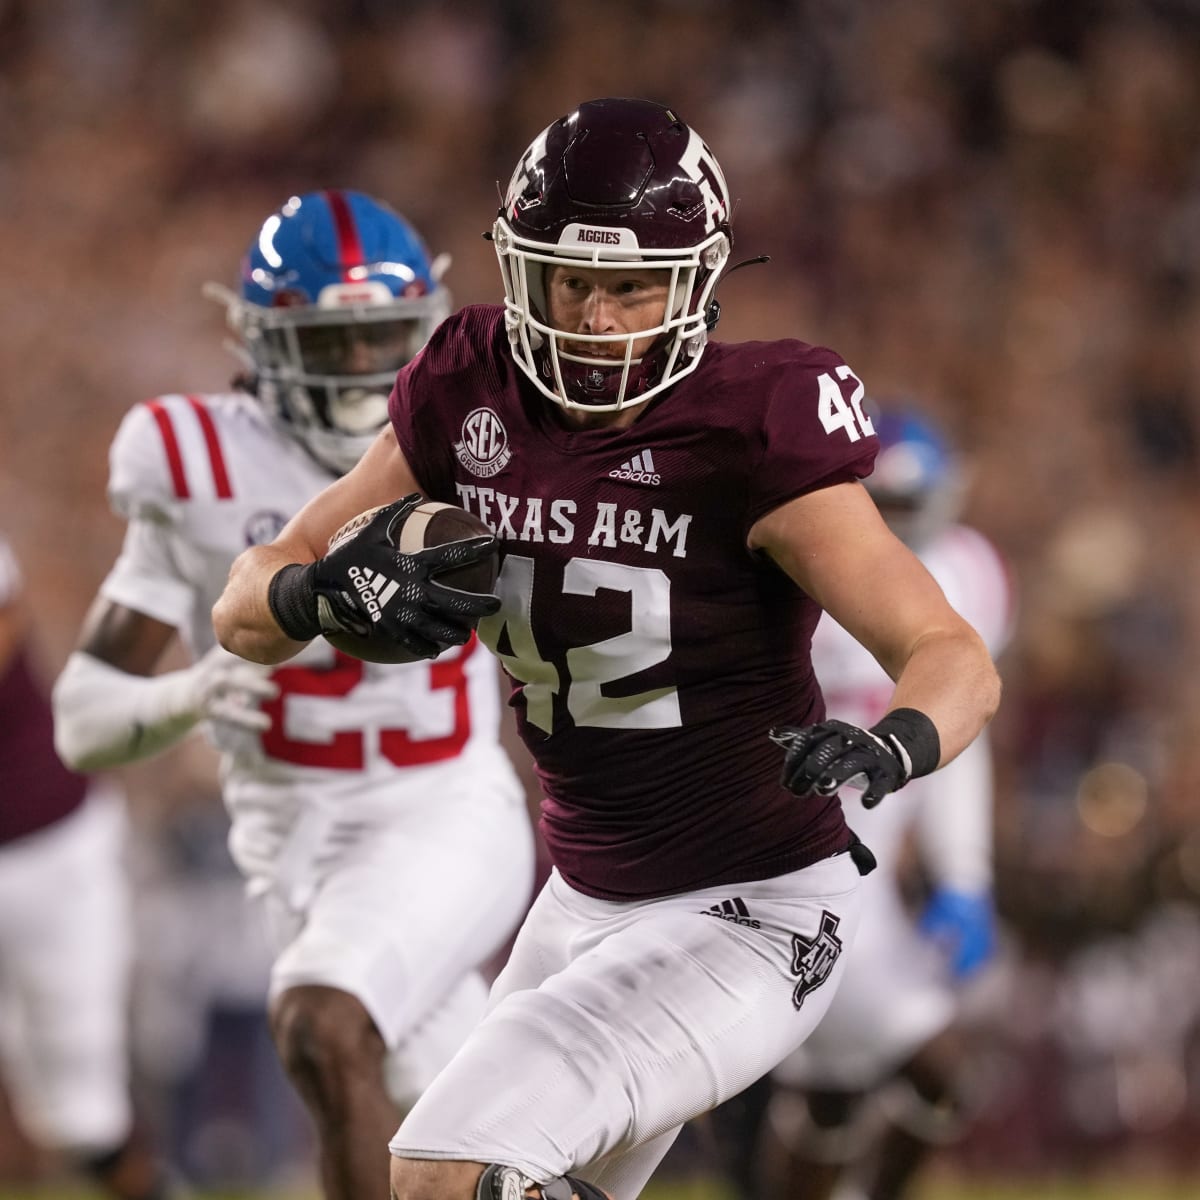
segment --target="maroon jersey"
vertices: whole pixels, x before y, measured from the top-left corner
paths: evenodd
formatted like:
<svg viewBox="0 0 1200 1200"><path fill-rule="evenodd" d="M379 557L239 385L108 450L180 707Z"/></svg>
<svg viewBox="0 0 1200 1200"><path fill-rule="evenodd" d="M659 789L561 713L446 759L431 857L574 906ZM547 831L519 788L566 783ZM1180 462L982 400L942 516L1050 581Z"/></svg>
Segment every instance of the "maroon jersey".
<svg viewBox="0 0 1200 1200"><path fill-rule="evenodd" d="M795 341L709 345L695 371L655 400L625 429L570 431L516 369L509 353L501 308L476 305L445 321L422 353L400 373L391 402L392 424L415 475L430 496L465 507L484 519L501 542L500 613L480 623L479 638L495 650L515 683L512 701L544 791L540 826L555 864L571 885L596 897L624 900L783 874L846 848L850 838L837 798L795 797L779 784L783 754L766 736L773 724L819 722L825 711L810 659L810 637L821 611L780 569L746 547L748 530L759 517L805 491L869 474L877 443L860 411L862 385L834 352Z"/></svg>
<svg viewBox="0 0 1200 1200"><path fill-rule="evenodd" d="M47 827L69 814L82 803L87 785L83 777L69 771L60 761L53 746L53 717L43 690L32 674L26 653L19 650L0 674L0 845Z"/></svg>

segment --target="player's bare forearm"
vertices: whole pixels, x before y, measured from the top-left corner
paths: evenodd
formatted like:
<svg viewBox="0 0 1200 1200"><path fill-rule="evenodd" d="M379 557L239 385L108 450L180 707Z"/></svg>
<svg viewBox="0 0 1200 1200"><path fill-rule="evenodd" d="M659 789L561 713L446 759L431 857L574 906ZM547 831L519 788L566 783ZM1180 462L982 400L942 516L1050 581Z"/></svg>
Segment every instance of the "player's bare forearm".
<svg viewBox="0 0 1200 1200"><path fill-rule="evenodd" d="M212 613L213 624L218 640L227 650L251 661L271 665L285 661L299 652L304 645L287 637L280 628L271 610L268 598L269 582L280 568L299 559L276 544L249 548L234 561L227 584Z"/></svg>
<svg viewBox="0 0 1200 1200"><path fill-rule="evenodd" d="M229 651L255 662L274 665L298 654L303 644L287 637L277 623L268 598L271 580L281 568L293 563L310 563L323 555L333 534L347 521L370 508L387 503L420 488L409 469L390 426L385 428L350 472L330 484L299 511L270 545L249 548L234 562L226 588L213 610L213 625L220 643Z"/></svg>
<svg viewBox="0 0 1200 1200"><path fill-rule="evenodd" d="M996 712L1002 691L999 676L984 643L971 626L962 621L959 627L928 633L918 639L899 673L890 708L912 708L926 714L937 727L941 746L940 766L953 759L974 740Z"/></svg>
<svg viewBox="0 0 1200 1200"><path fill-rule="evenodd" d="M860 484L839 484L800 496L763 517L751 528L750 547L764 550L840 624L872 653L897 686L889 709L910 708L926 715L936 727L940 744L939 766L950 761L973 740L996 712L1001 685L990 655L976 631L954 610L925 566L888 528Z"/></svg>

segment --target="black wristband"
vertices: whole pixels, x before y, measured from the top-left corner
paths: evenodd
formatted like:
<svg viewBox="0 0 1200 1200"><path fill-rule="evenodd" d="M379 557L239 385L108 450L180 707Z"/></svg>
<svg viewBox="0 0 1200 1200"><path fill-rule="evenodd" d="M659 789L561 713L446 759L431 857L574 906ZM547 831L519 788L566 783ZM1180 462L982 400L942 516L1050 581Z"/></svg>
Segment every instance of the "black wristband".
<svg viewBox="0 0 1200 1200"><path fill-rule="evenodd" d="M281 568L271 579L268 592L268 601L272 614L283 633L292 640L303 642L312 640L322 632L317 613L317 600L313 580L315 563L305 564L290 564Z"/></svg>
<svg viewBox="0 0 1200 1200"><path fill-rule="evenodd" d="M892 739L901 747L908 758L909 778L916 778L929 774L937 768L941 757L940 738L936 727L930 718L918 710L910 708L899 708L889 712L877 723L869 731L884 740Z"/></svg>

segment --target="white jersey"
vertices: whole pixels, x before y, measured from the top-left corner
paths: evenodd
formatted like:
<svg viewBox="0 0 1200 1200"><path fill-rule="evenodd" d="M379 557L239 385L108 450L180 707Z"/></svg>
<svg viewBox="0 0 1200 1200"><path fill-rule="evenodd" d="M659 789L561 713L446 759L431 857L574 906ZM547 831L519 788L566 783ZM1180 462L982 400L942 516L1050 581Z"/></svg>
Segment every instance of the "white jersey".
<svg viewBox="0 0 1200 1200"><path fill-rule="evenodd" d="M216 724L210 730L222 758L222 786L233 823L230 848L244 873L263 884L280 883L279 872L309 875L340 826L382 823L407 803L425 805L460 761L476 770L511 770L498 745L500 702L496 665L475 640L428 663L378 665L342 655L319 637L294 659L273 671L281 695L264 704L273 724L262 736ZM248 395L176 395L140 403L126 415L111 447L109 495L114 509L129 522L124 548L100 590L106 599L177 627L194 658L215 645L210 615L236 556L250 546L271 541L299 508L334 479Z"/></svg>
<svg viewBox="0 0 1200 1200"><path fill-rule="evenodd" d="M990 751L986 731L947 767L913 782L869 811L863 808L852 791L843 793L848 823L877 856L880 876L894 870L906 832L916 824L923 857L938 884L972 892L991 884L991 772ZM949 526L920 552L921 560L940 585L952 607L977 630L994 657L1007 642L1013 617L1012 587L1008 572L998 552L982 534L963 525ZM827 615L822 618L813 638L812 661L825 698L827 715L866 728L876 723L886 711L895 686L870 653Z"/></svg>
<svg viewBox="0 0 1200 1200"><path fill-rule="evenodd" d="M853 791L842 792L847 821L875 855L879 866L862 881L860 926L842 980L825 1017L813 1035L773 1071L775 1080L795 1086L863 1090L873 1087L955 1017L956 993L936 947L918 933L900 893L897 874L907 834L914 832L920 861L936 886L970 893L987 892L992 878L992 765L986 735L981 735L950 764L888 796L875 808L866 811ZM945 530L920 556L956 610L975 627L994 655L1007 640L1013 610L1008 574L997 552L981 534L959 525ZM813 660L830 716L867 728L884 716L894 685L869 652L826 615L814 635Z"/></svg>
<svg viewBox="0 0 1200 1200"><path fill-rule="evenodd" d="M129 889L124 863L125 800L108 780L87 781L65 768L53 752L51 710L40 681L28 667L28 645L20 638L0 654L0 878L0 1074L23 1127L39 1144L75 1155L107 1152L127 1139L132 1119L128 1087L127 1006L131 956ZM0 534L0 609L19 604L23 590L22 572L8 541Z"/></svg>

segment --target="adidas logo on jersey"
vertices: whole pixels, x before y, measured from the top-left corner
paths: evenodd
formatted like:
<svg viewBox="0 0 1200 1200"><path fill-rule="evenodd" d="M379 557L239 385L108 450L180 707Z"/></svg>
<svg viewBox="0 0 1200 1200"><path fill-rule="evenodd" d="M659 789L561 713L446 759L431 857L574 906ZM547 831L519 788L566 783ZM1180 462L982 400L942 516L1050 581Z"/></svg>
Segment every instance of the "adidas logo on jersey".
<svg viewBox="0 0 1200 1200"><path fill-rule="evenodd" d="M382 609L394 595L401 585L397 582L389 579L380 573L374 573L353 565L349 570L350 579L358 592L372 622L377 622L381 619Z"/></svg>
<svg viewBox="0 0 1200 1200"><path fill-rule="evenodd" d="M661 477L656 471L651 451L648 449L636 455L630 460L609 472L610 478L631 482L658 485L661 481Z"/></svg>
<svg viewBox="0 0 1200 1200"><path fill-rule="evenodd" d="M702 915L709 915L752 928L757 929L761 927L761 922L750 917L745 902L740 898L735 898L721 902L703 910Z"/></svg>

